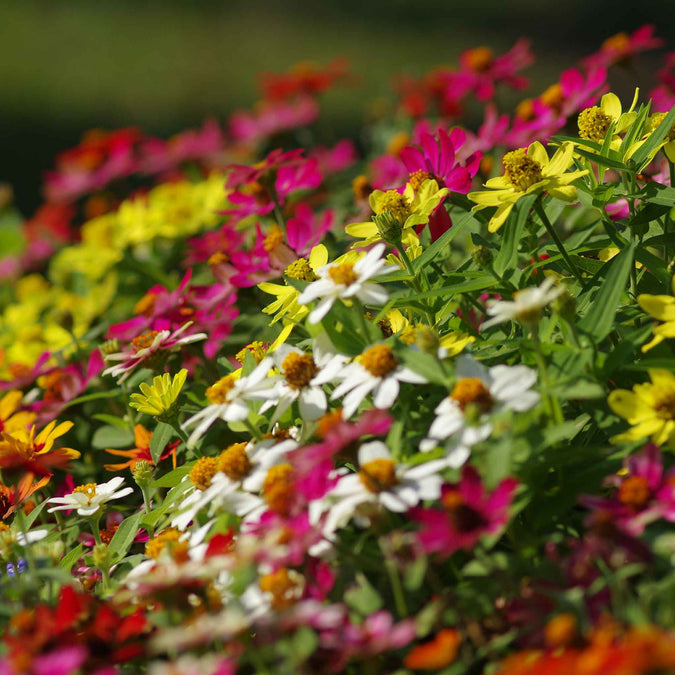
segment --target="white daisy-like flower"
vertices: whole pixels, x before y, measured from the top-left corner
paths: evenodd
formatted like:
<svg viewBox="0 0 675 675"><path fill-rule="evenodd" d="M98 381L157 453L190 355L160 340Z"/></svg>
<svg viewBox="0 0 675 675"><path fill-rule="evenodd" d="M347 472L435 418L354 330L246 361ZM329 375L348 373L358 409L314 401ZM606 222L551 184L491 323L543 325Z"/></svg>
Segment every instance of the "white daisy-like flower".
<svg viewBox="0 0 675 675"><path fill-rule="evenodd" d="M240 376L238 371L227 375L206 390L206 397L212 403L184 422L182 426L184 430L196 424L195 428L188 439L188 447L192 447L206 432L211 425L218 419L228 422L244 421L248 416L249 412L248 401L265 388L274 386L275 382L274 378L267 378L273 362L271 358L267 357L247 376Z"/></svg>
<svg viewBox="0 0 675 675"><path fill-rule="evenodd" d="M133 488L129 487L120 488L125 480L118 476L105 483L98 484L90 483L76 487L73 492L62 497L49 498L48 503L57 505L47 510L51 513L55 511L76 509L78 514L82 516L90 516L96 514L107 502L125 497L133 492Z"/></svg>
<svg viewBox="0 0 675 675"><path fill-rule="evenodd" d="M505 301L499 300L492 303L486 310L491 319L482 323L482 329L501 323L514 320L526 324L535 324L539 319L542 309L553 301L565 291L564 287L556 283L556 279L548 276L539 287L530 287L519 290L513 294L513 301Z"/></svg>
<svg viewBox="0 0 675 675"><path fill-rule="evenodd" d="M450 395L442 400L435 409L436 416L429 429L428 436L420 444L420 450L426 452L444 444L449 467L458 468L467 460L472 446L487 439L492 432L491 414L502 410L525 411L535 406L540 400L539 394L531 389L537 378L536 372L525 365L512 366L500 365L487 369L471 357L461 356L458 361L456 370L458 379Z"/></svg>
<svg viewBox="0 0 675 675"><path fill-rule="evenodd" d="M380 285L367 281L384 272L388 265L382 256L386 248L384 244L378 244L356 262L335 262L320 268L317 272L319 279L309 284L298 298L298 302L305 305L315 300L321 299L309 315L309 322L313 324L321 321L329 311L336 299L358 298L362 303L372 305L381 305L386 303L388 296L387 291Z"/></svg>
<svg viewBox="0 0 675 675"><path fill-rule="evenodd" d="M363 505L380 505L390 511L402 513L415 506L422 500L439 499L442 480L440 473L448 465L444 459L434 460L411 467L394 461L388 448L382 441L373 441L360 446L358 454L359 472L353 473L344 468L338 470L340 477L337 484L320 502L323 508L314 508L309 515L316 523L327 512L322 526L323 534L329 540L333 540L335 531L345 526Z"/></svg>
<svg viewBox="0 0 675 675"><path fill-rule="evenodd" d="M425 378L399 363L389 345L378 343L368 348L351 363L341 369L337 376L341 381L332 393L331 400L344 396L343 405L343 418L348 419L356 412L359 406L368 394L373 393L373 403L376 408L387 409L391 407L397 398L400 390L400 382L423 384L427 382Z"/></svg>
<svg viewBox="0 0 675 675"><path fill-rule="evenodd" d="M114 378L119 376L118 383L122 382L139 366L152 363L153 358L178 351L185 345L207 339L207 334L202 332L188 335L182 335L194 323L190 321L174 331L165 330L159 331L152 330L144 333L131 341L130 350L105 355L104 360L121 362L104 370L103 375L111 374Z"/></svg>

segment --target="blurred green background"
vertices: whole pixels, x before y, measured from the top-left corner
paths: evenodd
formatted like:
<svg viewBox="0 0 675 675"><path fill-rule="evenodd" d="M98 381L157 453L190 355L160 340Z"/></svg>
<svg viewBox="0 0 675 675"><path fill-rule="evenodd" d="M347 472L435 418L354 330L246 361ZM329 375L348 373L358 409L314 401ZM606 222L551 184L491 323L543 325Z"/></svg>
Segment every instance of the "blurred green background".
<svg viewBox="0 0 675 675"><path fill-rule="evenodd" d="M76 144L84 129L137 125L149 133L168 135L213 115L222 120L236 108L250 106L257 97L257 74L263 71L283 71L299 60L314 60L325 63L337 56L346 56L358 78L354 86L328 94L324 107L326 123L338 135L357 131L368 101L389 91L394 74L404 71L419 75L435 64L454 63L462 49L483 44L502 52L524 35L530 38L539 62L527 72L533 80L532 91L536 94L565 68L600 45L605 38L621 30L630 31L645 23L656 23L658 34L675 47L675 1L666 0L638 3L579 0L555 3L550 0L483 0L479 2L444 0L332 0L323 2L211 0L0 0L0 180L13 183L18 205L27 214L38 204L40 177L58 151ZM657 56L647 54L639 63L645 76L659 66ZM629 87L634 77L624 74L624 85Z"/></svg>

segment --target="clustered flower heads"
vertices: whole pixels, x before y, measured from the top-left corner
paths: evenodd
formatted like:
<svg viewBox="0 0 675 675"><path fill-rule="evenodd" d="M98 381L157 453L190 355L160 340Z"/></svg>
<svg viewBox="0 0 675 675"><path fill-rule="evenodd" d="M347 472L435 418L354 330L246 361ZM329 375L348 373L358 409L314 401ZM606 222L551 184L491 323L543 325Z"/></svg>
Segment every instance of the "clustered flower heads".
<svg viewBox="0 0 675 675"><path fill-rule="evenodd" d="M368 140L361 157L354 141L283 145L321 115L321 94L347 79L346 63L299 64L287 73L264 73L262 102L232 115L224 129L215 120L164 141L131 129L87 133L79 145L60 154L45 181L46 203L25 220L0 190L0 207L15 223L24 248L0 260L0 672L13 675L146 672L152 675L267 673L450 673L640 675L675 672L675 626L671 598L675 580L675 301L671 214L675 149L675 56L667 57L646 97L623 102L609 90L613 67L663 45L651 26L612 36L542 92L529 92L511 112L500 107L496 93L528 87L523 71L535 58L524 39L502 55L485 46L465 50L455 67L437 67L420 78L399 77L391 112L358 137ZM480 126L463 113L483 107Z"/></svg>

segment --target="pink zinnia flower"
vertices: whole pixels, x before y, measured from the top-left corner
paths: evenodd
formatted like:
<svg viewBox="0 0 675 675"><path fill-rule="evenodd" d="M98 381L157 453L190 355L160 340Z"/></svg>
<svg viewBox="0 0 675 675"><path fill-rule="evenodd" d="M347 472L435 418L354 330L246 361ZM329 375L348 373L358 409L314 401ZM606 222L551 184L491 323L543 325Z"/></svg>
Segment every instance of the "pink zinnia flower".
<svg viewBox="0 0 675 675"><path fill-rule="evenodd" d="M584 63L589 66L598 66L607 67L627 60L639 53L658 48L664 44L663 40L654 36L655 29L653 25L644 25L630 34L619 32L604 41L599 51L584 59Z"/></svg>
<svg viewBox="0 0 675 675"><path fill-rule="evenodd" d="M418 507L409 512L411 518L421 523L425 527L418 535L420 543L426 552L437 553L448 556L460 549L471 549L483 535L499 532L508 522L508 513L518 482L512 478L504 479L491 494L486 492L478 472L472 467L467 465L463 468L460 483L442 485L440 499L443 510Z"/></svg>

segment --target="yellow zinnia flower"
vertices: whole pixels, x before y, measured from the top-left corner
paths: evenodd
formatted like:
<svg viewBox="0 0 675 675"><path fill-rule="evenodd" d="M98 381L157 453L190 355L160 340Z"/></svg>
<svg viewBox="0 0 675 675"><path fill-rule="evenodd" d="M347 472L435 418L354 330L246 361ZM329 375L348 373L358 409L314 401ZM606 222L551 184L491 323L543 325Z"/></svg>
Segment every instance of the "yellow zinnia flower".
<svg viewBox="0 0 675 675"><path fill-rule="evenodd" d="M662 342L665 338L671 338L675 337L675 297L667 295L656 295L640 294L637 299L640 306L647 314L664 323L655 327L653 331L654 337L651 341L642 347L642 352L646 352ZM675 276L672 283L674 293L675 291Z"/></svg>
<svg viewBox="0 0 675 675"><path fill-rule="evenodd" d="M157 417L166 415L175 412L175 405L186 379L188 369L181 369L172 379L169 373L154 377L152 386L145 383L140 383L141 394L135 393L131 395L130 406L142 413Z"/></svg>
<svg viewBox="0 0 675 675"><path fill-rule="evenodd" d="M658 445L668 444L668 446L675 449L675 374L663 369L649 369L650 383L635 384L632 391L621 389L611 392L608 398L608 404L614 412L625 419L632 425L631 429L612 438L611 442L615 443L639 441L648 437Z"/></svg>
<svg viewBox="0 0 675 675"><path fill-rule="evenodd" d="M369 196L369 202L374 215L371 221L347 225L345 230L348 235L364 240L353 245L358 247L366 246L379 241L392 241L390 234L400 238L407 247L417 241L413 227L427 223L432 212L438 207L442 200L450 191L446 188L440 188L435 180L427 179L416 189L410 181L402 194L395 190L376 190Z"/></svg>
<svg viewBox="0 0 675 675"><path fill-rule="evenodd" d="M497 207L497 210L490 220L488 226L489 232L495 232L503 225L517 201L527 195L541 192L545 192L556 198L570 202L577 198L577 188L569 184L589 172L587 170L567 172L573 163L574 147L573 142L564 142L550 160L545 149L541 143L533 142L527 150L521 148L507 153L502 160L505 172L503 176L492 178L484 185L491 190L469 193L468 198L476 203L473 212L488 207Z"/></svg>
<svg viewBox="0 0 675 675"><path fill-rule="evenodd" d="M637 115L634 110L638 95L637 89L631 107L625 114L622 110L620 99L613 93L609 92L602 97L600 106L593 106L582 111L579 115L578 119L579 137L600 143L604 141L607 133L613 124L613 137L626 131L636 119Z"/></svg>

